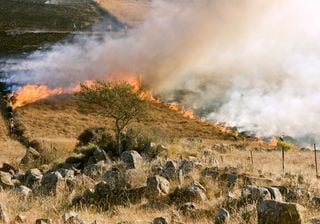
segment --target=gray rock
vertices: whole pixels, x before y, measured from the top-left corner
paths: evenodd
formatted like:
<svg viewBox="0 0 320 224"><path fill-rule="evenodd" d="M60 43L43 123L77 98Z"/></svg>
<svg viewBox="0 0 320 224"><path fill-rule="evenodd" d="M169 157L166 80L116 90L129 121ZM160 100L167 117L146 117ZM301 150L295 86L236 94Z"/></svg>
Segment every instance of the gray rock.
<svg viewBox="0 0 320 224"><path fill-rule="evenodd" d="M25 175L25 184L26 186L31 188L31 189L35 188L39 186L41 182L41 180L43 176L40 170L36 168L35 168L28 170Z"/></svg>
<svg viewBox="0 0 320 224"><path fill-rule="evenodd" d="M145 187L147 184L147 177L144 171L140 169L128 169L125 174L126 188L129 189L135 189Z"/></svg>
<svg viewBox="0 0 320 224"><path fill-rule="evenodd" d="M101 177L103 173L105 173L108 168L108 165L103 161L101 161L95 164L89 165L85 167L84 168L83 173L88 176L93 178L97 178Z"/></svg>
<svg viewBox="0 0 320 224"><path fill-rule="evenodd" d="M229 212L225 209L223 208L219 208L215 215L214 222L214 224L227 224L229 222L230 216Z"/></svg>
<svg viewBox="0 0 320 224"><path fill-rule="evenodd" d="M185 175L193 171L195 167L195 165L196 165L194 161L188 160L183 160L181 163L180 167L180 171L181 169L184 175Z"/></svg>
<svg viewBox="0 0 320 224"><path fill-rule="evenodd" d="M171 222L167 219L169 218L163 217L158 217L153 220L153 224L168 224Z"/></svg>
<svg viewBox="0 0 320 224"><path fill-rule="evenodd" d="M176 162L172 160L168 160L165 165L164 168L163 173L165 174L163 174L166 178L171 179L175 179L178 175L177 176L178 172L178 166Z"/></svg>
<svg viewBox="0 0 320 224"><path fill-rule="evenodd" d="M127 151L123 152L121 156L121 160L126 164L127 168L127 169L131 169L140 168L142 164L143 160L139 153L133 150L129 151Z"/></svg>
<svg viewBox="0 0 320 224"><path fill-rule="evenodd" d="M22 195L22 196L26 198L27 197L32 193L32 190L26 186L22 185L18 186L20 187L17 187L16 191Z"/></svg>
<svg viewBox="0 0 320 224"><path fill-rule="evenodd" d="M41 188L40 186L41 192L45 195L56 195L57 191L57 186L59 181L63 181L64 182L62 175L58 172L51 172L44 175L41 181Z"/></svg>
<svg viewBox="0 0 320 224"><path fill-rule="evenodd" d="M170 184L168 180L165 178L157 175L155 176L149 177L147 180L147 190L146 188L148 198L155 199L159 198L168 194L170 189Z"/></svg>
<svg viewBox="0 0 320 224"><path fill-rule="evenodd" d="M11 188L15 185L14 184L12 180L12 176L11 174L6 172L0 171L0 183L1 187L5 188L4 189Z"/></svg>
<svg viewBox="0 0 320 224"><path fill-rule="evenodd" d="M194 214L197 210L197 206L193 203L190 202L186 203L185 203L181 205L176 209L184 215L190 215Z"/></svg>
<svg viewBox="0 0 320 224"><path fill-rule="evenodd" d="M64 223L73 224L84 224L84 223L80 218L78 214L75 212L71 211L66 213L62 216L62 218L64 222Z"/></svg>
<svg viewBox="0 0 320 224"><path fill-rule="evenodd" d="M113 170L110 170L106 171L102 178L102 180L108 184L112 189L119 189L119 190L127 188L126 187L126 180L124 175L118 171Z"/></svg>
<svg viewBox="0 0 320 224"><path fill-rule="evenodd" d="M51 219L39 218L41 219L37 219L35 223L36 224L53 224L52 220Z"/></svg>
<svg viewBox="0 0 320 224"><path fill-rule="evenodd" d="M283 198L281 193L279 189L274 187L267 187L267 188L271 195L271 199L278 201L283 201Z"/></svg>
<svg viewBox="0 0 320 224"><path fill-rule="evenodd" d="M268 189L263 187L260 187L249 185L242 189L241 195L242 199L249 203L254 202L259 202L263 200L269 200L271 199L271 195Z"/></svg>
<svg viewBox="0 0 320 224"><path fill-rule="evenodd" d="M72 169L67 169L61 168L56 171L59 172L63 178L71 180L75 179L75 171Z"/></svg>
<svg viewBox="0 0 320 224"><path fill-rule="evenodd" d="M201 202L206 200L207 199L206 194L206 190L201 184L197 182L194 182L187 186L187 187L184 192L185 196L186 197L188 201L193 202Z"/></svg>
<svg viewBox="0 0 320 224"><path fill-rule="evenodd" d="M258 204L257 208L258 216L258 224L302 224L303 222L303 208L301 205L294 203L290 203L280 202L272 200L265 200Z"/></svg>
<svg viewBox="0 0 320 224"><path fill-rule="evenodd" d="M96 162L103 161L108 161L110 160L108 156L104 150L98 148L94 150L93 155L94 158Z"/></svg>

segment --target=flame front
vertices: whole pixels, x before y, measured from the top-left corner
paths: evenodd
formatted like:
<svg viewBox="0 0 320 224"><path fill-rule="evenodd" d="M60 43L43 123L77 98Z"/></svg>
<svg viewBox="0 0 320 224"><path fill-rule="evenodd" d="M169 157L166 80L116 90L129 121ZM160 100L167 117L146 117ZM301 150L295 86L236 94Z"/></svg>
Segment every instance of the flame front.
<svg viewBox="0 0 320 224"><path fill-rule="evenodd" d="M14 98L14 108L23 106L23 105L37 101L48 97L52 95L59 95L65 92L62 88L51 89L44 85L29 84L22 87L21 87L13 94Z"/></svg>

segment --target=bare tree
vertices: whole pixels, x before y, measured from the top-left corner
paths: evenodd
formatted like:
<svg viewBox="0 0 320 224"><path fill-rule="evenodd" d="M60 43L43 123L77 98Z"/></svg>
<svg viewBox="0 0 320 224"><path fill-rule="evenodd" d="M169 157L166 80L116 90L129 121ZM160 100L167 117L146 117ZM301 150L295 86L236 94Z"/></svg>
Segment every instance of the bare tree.
<svg viewBox="0 0 320 224"><path fill-rule="evenodd" d="M119 156L121 153L121 133L128 125L134 121L138 121L141 119L146 117L148 109L148 105L147 101L142 98L140 90L135 90L133 86L128 83L124 82L110 82L98 81L94 84L81 84L81 90L77 95L80 100L80 110L84 112L92 113L109 117L113 119L117 145Z"/></svg>

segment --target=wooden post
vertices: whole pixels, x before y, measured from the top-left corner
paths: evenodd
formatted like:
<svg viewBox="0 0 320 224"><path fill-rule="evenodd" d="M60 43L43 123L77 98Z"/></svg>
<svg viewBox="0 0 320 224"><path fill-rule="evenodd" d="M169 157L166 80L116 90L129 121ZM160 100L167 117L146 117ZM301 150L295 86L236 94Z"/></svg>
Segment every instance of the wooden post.
<svg viewBox="0 0 320 224"><path fill-rule="evenodd" d="M282 168L284 174L284 153L285 149L284 151L284 146L280 147L282 148Z"/></svg>
<svg viewBox="0 0 320 224"><path fill-rule="evenodd" d="M253 155L253 151L251 149L250 151L251 159L252 169L254 166Z"/></svg>
<svg viewBox="0 0 320 224"><path fill-rule="evenodd" d="M320 176L318 174L318 168L317 157L317 153L316 144L314 144L314 151L315 163L316 173L316 177Z"/></svg>

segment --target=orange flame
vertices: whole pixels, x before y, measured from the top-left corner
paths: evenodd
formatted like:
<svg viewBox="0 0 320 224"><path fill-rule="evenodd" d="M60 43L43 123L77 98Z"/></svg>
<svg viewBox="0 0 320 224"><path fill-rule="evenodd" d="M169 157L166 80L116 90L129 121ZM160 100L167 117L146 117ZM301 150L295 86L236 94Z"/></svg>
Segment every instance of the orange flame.
<svg viewBox="0 0 320 224"><path fill-rule="evenodd" d="M44 85L39 85L29 84L19 88L14 94L15 101L14 106L14 108L23 106L23 105L37 101L48 97L52 95L59 95L65 92L64 91L64 90L60 88L55 89L51 89Z"/></svg>

